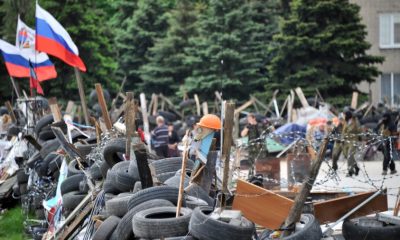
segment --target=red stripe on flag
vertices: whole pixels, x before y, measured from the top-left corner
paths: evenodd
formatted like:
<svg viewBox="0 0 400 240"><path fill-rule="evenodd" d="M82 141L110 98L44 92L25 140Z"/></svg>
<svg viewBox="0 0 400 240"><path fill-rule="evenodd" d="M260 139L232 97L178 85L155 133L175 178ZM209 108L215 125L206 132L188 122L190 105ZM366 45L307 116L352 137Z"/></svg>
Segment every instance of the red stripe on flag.
<svg viewBox="0 0 400 240"><path fill-rule="evenodd" d="M28 79L30 76L30 72L29 68L7 62L5 64L8 72L10 76L14 77L23 78L27 77ZM35 68L35 71L37 75L39 81L43 81L55 78L57 77L57 73L54 66L42 66L44 67L39 67Z"/></svg>
<svg viewBox="0 0 400 240"><path fill-rule="evenodd" d="M36 35L36 50L44 52L54 56L62 60L66 63L70 65L79 69L84 72L86 71L86 68L83 62L80 57L69 51L61 44L49 38L44 37L37 34Z"/></svg>

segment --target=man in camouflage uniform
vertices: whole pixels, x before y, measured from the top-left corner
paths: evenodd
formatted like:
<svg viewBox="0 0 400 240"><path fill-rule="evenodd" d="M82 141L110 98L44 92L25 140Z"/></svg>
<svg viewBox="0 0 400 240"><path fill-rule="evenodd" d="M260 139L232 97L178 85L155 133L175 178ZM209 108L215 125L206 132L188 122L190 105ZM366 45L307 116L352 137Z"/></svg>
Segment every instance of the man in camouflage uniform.
<svg viewBox="0 0 400 240"><path fill-rule="evenodd" d="M255 175L254 174L255 162L259 156L262 149L261 141L259 141L260 133L258 128L258 124L255 116L253 113L249 113L247 117L247 121L248 123L241 133L241 136L244 137L248 136L248 140L249 144L248 148L249 160L251 165L249 169L249 176Z"/></svg>
<svg viewBox="0 0 400 240"><path fill-rule="evenodd" d="M351 111L347 110L344 114L344 121L341 122L340 128L342 128L341 133L340 140L336 140L333 152L333 169L337 171L337 162L342 151L347 160L348 170L347 176L352 176L353 174L358 175L359 169L354 156L356 151L356 147L354 145L358 142L360 131L361 133L360 125L358 119L354 117Z"/></svg>
<svg viewBox="0 0 400 240"><path fill-rule="evenodd" d="M397 172L395 168L395 164L393 158L393 152L395 148L394 142L395 144L396 138L392 138L397 135L396 125L394 123L391 118L391 114L392 113L388 112L383 115L383 116L378 125L379 129L379 133L384 137L384 139L380 147L382 151L384 156L383 165L383 170L382 175L387 175L387 171L388 167L389 167L391 171L391 175L392 174L398 173Z"/></svg>

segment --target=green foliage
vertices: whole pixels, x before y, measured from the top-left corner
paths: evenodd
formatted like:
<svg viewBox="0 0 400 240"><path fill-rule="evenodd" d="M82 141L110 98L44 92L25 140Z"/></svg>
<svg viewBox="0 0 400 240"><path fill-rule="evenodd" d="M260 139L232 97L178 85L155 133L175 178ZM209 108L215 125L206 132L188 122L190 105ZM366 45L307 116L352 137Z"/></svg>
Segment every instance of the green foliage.
<svg viewBox="0 0 400 240"><path fill-rule="evenodd" d="M167 20L165 3L167 1L155 0L139 0L133 15L122 22L125 27L125 31L119 31L116 36L115 41L118 52L118 62L123 75L127 77L126 87L129 89L136 89L142 81L139 74L139 68L148 62L146 56L150 48L154 46L155 39L164 37L168 26Z"/></svg>
<svg viewBox="0 0 400 240"><path fill-rule="evenodd" d="M299 86L303 88L305 95L313 96L316 88L334 104L344 102L337 97L338 93L343 96L349 96L354 89L356 84L364 80L371 82L379 75L379 70L373 65L382 62L383 58L366 54L366 51L370 48L370 44L365 41L366 33L365 26L360 23L359 6L350 3L346 0L294 0L291 6L291 14L281 22L280 31L274 38L275 45L271 49L271 53L274 57L269 66L271 76L270 80L266 86L271 92L275 89L286 90Z"/></svg>
<svg viewBox="0 0 400 240"><path fill-rule="evenodd" d="M15 240L20 240L24 239L23 232L24 234L23 224L23 220L24 220L21 208L20 207L16 207L9 210L4 214L0 215L0 239Z"/></svg>
<svg viewBox="0 0 400 240"><path fill-rule="evenodd" d="M192 75L186 79L183 91L191 93L198 93L205 97L209 97L217 90L222 90L225 98L236 98L240 99L247 98L250 93L257 90L263 92L263 87L266 77L263 69L263 65L267 60L266 50L268 47L268 39L270 39L273 33L271 30L274 23L274 16L273 12L268 10L266 1L245 1L211 0L207 12L200 19L198 24L199 28L199 36L190 39L190 46L187 50L187 54L186 63L193 71Z"/></svg>
<svg viewBox="0 0 400 240"><path fill-rule="evenodd" d="M195 5L189 0L178 0L176 8L167 15L168 17L169 28L164 38L157 39L154 46L150 48L147 55L148 63L140 68L140 76L143 81L141 87L149 92L163 93L165 95L172 95L177 91L179 86L183 84L186 77L190 76L191 72L190 68L183 63L186 56L184 50L188 45L189 38L196 35L197 31L195 25L197 12L195 10Z"/></svg>

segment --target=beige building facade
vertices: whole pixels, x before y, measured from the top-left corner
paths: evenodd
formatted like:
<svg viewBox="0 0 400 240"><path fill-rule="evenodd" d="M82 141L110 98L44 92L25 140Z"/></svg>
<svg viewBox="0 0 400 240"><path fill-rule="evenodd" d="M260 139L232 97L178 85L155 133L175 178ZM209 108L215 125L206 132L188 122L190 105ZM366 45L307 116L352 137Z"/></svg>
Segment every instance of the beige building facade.
<svg viewBox="0 0 400 240"><path fill-rule="evenodd" d="M361 91L366 93L370 93L372 97L372 102L376 104L381 101L385 101L389 106L400 106L400 0L350 0L350 2L358 4L361 7L360 14L362 18L362 22L366 25L368 34L366 40L372 44L372 46L369 53L385 57L384 63L378 66L380 71L382 72L382 75L378 77L374 83L370 84L366 83L362 83L358 86Z"/></svg>

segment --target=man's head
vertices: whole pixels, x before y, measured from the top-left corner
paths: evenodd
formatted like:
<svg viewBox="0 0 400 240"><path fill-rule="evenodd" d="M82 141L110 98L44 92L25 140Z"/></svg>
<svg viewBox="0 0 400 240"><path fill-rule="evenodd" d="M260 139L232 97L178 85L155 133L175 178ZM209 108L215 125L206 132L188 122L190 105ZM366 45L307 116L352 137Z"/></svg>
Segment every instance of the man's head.
<svg viewBox="0 0 400 240"><path fill-rule="evenodd" d="M247 116L247 120L249 124L253 124L251 125L257 124L257 121L255 115L253 113L249 113Z"/></svg>
<svg viewBox="0 0 400 240"><path fill-rule="evenodd" d="M345 120L348 121L353 117L353 116L352 112L348 110L349 111L346 111L344 115L345 115Z"/></svg>
<svg viewBox="0 0 400 240"><path fill-rule="evenodd" d="M168 126L168 131L172 132L174 129L174 125L171 123L169 123Z"/></svg>
<svg viewBox="0 0 400 240"><path fill-rule="evenodd" d="M157 126L161 126L164 125L165 121L163 117L162 116L158 116L156 119Z"/></svg>

